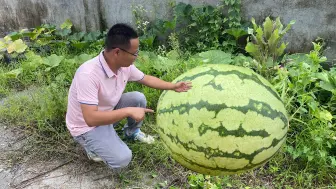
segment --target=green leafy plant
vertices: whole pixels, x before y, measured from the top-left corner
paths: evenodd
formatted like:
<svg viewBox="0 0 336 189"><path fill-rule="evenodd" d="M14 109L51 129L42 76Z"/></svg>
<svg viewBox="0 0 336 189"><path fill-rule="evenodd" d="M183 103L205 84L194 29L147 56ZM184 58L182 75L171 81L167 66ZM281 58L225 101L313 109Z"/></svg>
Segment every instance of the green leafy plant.
<svg viewBox="0 0 336 189"><path fill-rule="evenodd" d="M207 51L199 53L198 55L203 63L220 64L231 64L233 62L232 57L233 56L229 53L226 53L222 51L218 50L209 50L211 51Z"/></svg>
<svg viewBox="0 0 336 189"><path fill-rule="evenodd" d="M283 37L295 22L296 21L291 21L284 29L279 17L274 21L267 17L262 26L257 25L253 17L251 21L253 25L253 29L249 28L248 33L252 36L249 38L252 42L248 42L245 48L246 51L252 55L254 59L256 59L259 64L258 66L258 70L262 75L266 75L267 68L274 67L277 62L278 58L283 54L288 44L282 42Z"/></svg>
<svg viewBox="0 0 336 189"><path fill-rule="evenodd" d="M335 72L323 70L320 64L327 59L320 54L321 45L314 43L314 49L307 55L295 56L288 56L292 59L282 68L279 68L277 76L273 79L274 85L281 95L281 97L286 104L286 108L290 116L290 126L286 149L293 159L298 161L305 165L305 169L315 170L319 172L319 179L327 178L330 172L335 173L336 164L335 157L336 142L335 117L335 106L336 102L335 95Z"/></svg>
<svg viewBox="0 0 336 189"><path fill-rule="evenodd" d="M195 52L200 52L205 50L216 49L220 48L222 44L222 40L221 38L224 33L224 25L227 20L222 12L223 6L212 7L211 5L197 7L193 7L190 5L182 3L179 3L175 8L177 18L177 25L182 26L181 30L177 33L179 37L179 40L182 46L187 47L190 51Z"/></svg>
<svg viewBox="0 0 336 189"><path fill-rule="evenodd" d="M187 52L196 53L208 50L216 50L234 51L237 45L238 38L247 34L245 30L241 28L240 4L241 4L240 0L225 0L219 5L215 7L208 5L194 6L182 2L178 3L170 3L173 10L172 20L157 20L153 22L150 22L148 16L148 11L141 6L135 6L133 13L139 34L140 34L140 43L143 48L154 50L156 47L164 45L170 50L172 47L169 43L169 37L174 34L183 48L182 51ZM223 13L226 6L228 9L228 14L227 16ZM233 36L236 41L232 40Z"/></svg>
<svg viewBox="0 0 336 189"><path fill-rule="evenodd" d="M0 39L0 61L5 58L6 54L8 54L12 56L12 57L16 57L20 54L25 52L28 47L24 42L23 40L19 39L14 40L9 36L3 37L5 38Z"/></svg>
<svg viewBox="0 0 336 189"><path fill-rule="evenodd" d="M228 9L229 27L232 28L239 28L241 25L241 0L223 0L223 2L226 6Z"/></svg>
<svg viewBox="0 0 336 189"><path fill-rule="evenodd" d="M189 174L188 179L188 181L190 188L195 189L214 189L229 188L233 186L231 184L227 177L212 176L200 174Z"/></svg>

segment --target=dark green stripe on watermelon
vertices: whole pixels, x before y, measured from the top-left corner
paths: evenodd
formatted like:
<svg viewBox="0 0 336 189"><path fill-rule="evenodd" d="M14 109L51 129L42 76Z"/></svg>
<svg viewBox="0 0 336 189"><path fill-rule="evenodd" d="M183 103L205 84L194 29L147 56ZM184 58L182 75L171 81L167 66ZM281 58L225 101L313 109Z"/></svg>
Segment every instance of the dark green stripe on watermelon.
<svg viewBox="0 0 336 189"><path fill-rule="evenodd" d="M202 100L195 104L182 104L178 106L172 107L168 109L160 109L157 114L171 113L175 110L179 112L179 114L189 113L189 112L192 108L196 108L198 110L205 108L209 111L214 111L215 113L215 117L216 119L217 115L221 110L229 108L232 109L239 111L245 114L249 111L257 112L257 113L262 115L262 116L270 118L274 120L276 118L280 117L284 124L283 130L287 127L288 121L287 117L281 112L272 109L270 105L266 103L250 99L248 105L240 107L233 107L235 106L228 107L227 105L223 104L211 104L207 102ZM261 105L262 105L262 109L256 108Z"/></svg>
<svg viewBox="0 0 336 189"><path fill-rule="evenodd" d="M212 80L207 84L204 86L210 86L215 89L218 90L222 91L223 90L224 90L221 85L217 85L215 84L215 80L214 79Z"/></svg>
<svg viewBox="0 0 336 189"><path fill-rule="evenodd" d="M201 125L198 129L200 136L201 136L204 134L209 130L218 132L219 136L223 137L228 136L242 137L247 136L259 136L263 138L270 136L271 135L264 130L254 131L247 132L247 131L243 129L242 124L240 126L237 130L230 130L226 129L223 125L223 123L220 123L221 126L214 128L204 124Z"/></svg>
<svg viewBox="0 0 336 189"><path fill-rule="evenodd" d="M274 139L269 147L265 147L257 150L250 154L241 153L240 151L236 151L232 153L223 152L218 149L219 148L215 149L208 147L197 146L193 141L186 142L182 142L179 138L178 136L174 136L170 134L164 134L169 138L170 138L172 143L179 144L184 147L187 151L191 150L199 152L203 152L208 159L212 157L219 157L238 158L243 158L249 160L251 164L251 162L257 154L264 150L266 150L272 147L275 147L281 141L286 137L286 133L282 138L278 139ZM163 129L159 129L163 132L164 133Z"/></svg>
<svg viewBox="0 0 336 189"><path fill-rule="evenodd" d="M224 71L218 71L212 68L209 68L211 69L204 72L201 72L191 76L187 76L180 79L179 81L191 81L197 78L198 77L206 75L211 75L215 77L220 75L224 76L225 75L235 75L241 79L243 81L247 79L255 82L262 86L269 92L275 96L278 100L282 102L281 98L280 97L271 87L264 84L255 73L252 72L252 75L249 75L242 72L236 70Z"/></svg>
<svg viewBox="0 0 336 189"><path fill-rule="evenodd" d="M212 170L207 174L211 174L211 171L217 171L230 172L233 174L240 171L250 170L251 169L259 166L264 164L269 161L269 160L275 156L280 149L280 147L272 156L257 164L253 164L251 163L248 165L242 168L236 169L230 169L217 167L215 168L206 166L190 160L181 154L180 154L173 152L172 153L173 155L178 156L181 158L186 162L187 162L192 165L196 165L197 167L201 167L205 169ZM166 147L170 149L171 152L171 148L169 146L165 145ZM192 169L192 167L185 166L188 167L186 168Z"/></svg>
<svg viewBox="0 0 336 189"><path fill-rule="evenodd" d="M213 170L228 171L236 172L241 170L250 169L256 166L260 165L264 163L274 156L275 155L273 155L267 159L262 162L257 164L253 164L252 162L255 156L259 154L261 152L268 149L276 146L282 141L286 138L287 133L282 137L279 139L274 139L269 147L264 147L255 151L251 154L241 153L241 152L237 150L232 153L223 152L218 149L214 149L209 147L204 147L198 146L192 141L186 142L182 142L179 138L178 136L173 136L170 134L164 134L171 139L172 143L178 144L182 146L188 151L192 150L198 152L203 152L205 156L208 160L209 159L213 157L222 157L238 159L245 159L249 161L249 166L239 169L231 169L217 168L207 167L205 166L189 160L182 155L180 153L179 156L182 156L185 160L186 161L196 165L200 167L202 167ZM176 152L172 151L172 149L167 145L166 145L170 150L173 153L177 154ZM160 131L164 133L163 129L160 128Z"/></svg>

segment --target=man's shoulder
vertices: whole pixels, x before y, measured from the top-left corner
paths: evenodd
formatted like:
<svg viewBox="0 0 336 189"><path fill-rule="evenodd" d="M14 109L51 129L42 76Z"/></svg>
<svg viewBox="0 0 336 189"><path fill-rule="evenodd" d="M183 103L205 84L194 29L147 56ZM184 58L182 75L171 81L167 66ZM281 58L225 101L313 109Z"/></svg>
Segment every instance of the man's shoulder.
<svg viewBox="0 0 336 189"><path fill-rule="evenodd" d="M133 71L131 70L138 69L133 63L132 65L131 65L128 67L122 67L120 68L123 72L128 73Z"/></svg>
<svg viewBox="0 0 336 189"><path fill-rule="evenodd" d="M99 60L97 57L95 57L93 58L89 60L88 60L81 65L79 67L77 70L76 74L79 74L84 73L82 74L96 75L94 74L98 71L100 71Z"/></svg>

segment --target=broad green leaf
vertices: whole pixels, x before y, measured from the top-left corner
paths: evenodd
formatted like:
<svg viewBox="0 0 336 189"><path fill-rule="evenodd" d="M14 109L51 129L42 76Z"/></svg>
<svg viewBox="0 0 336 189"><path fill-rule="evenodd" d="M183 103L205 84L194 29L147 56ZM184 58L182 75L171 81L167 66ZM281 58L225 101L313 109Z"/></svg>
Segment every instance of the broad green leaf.
<svg viewBox="0 0 336 189"><path fill-rule="evenodd" d="M23 37L27 37L31 39L34 37L35 33L34 32L26 31L27 32L23 32L22 35Z"/></svg>
<svg viewBox="0 0 336 189"><path fill-rule="evenodd" d="M280 29L280 35L284 35L286 32L287 34L287 32L291 27L294 23L295 25L295 20L292 20L286 27L285 29L281 31Z"/></svg>
<svg viewBox="0 0 336 189"><path fill-rule="evenodd" d="M59 30L58 29L55 33L55 34L61 36L61 37L65 37L69 35L71 32L71 30L66 28L63 29Z"/></svg>
<svg viewBox="0 0 336 189"><path fill-rule="evenodd" d="M172 59L166 58L168 57L163 57L159 55L158 54L158 58L154 63L153 67L157 70L164 71L168 71L174 68L178 63L178 61Z"/></svg>
<svg viewBox="0 0 336 189"><path fill-rule="evenodd" d="M306 108L302 107L301 107L298 112L303 113L308 113L308 110Z"/></svg>
<svg viewBox="0 0 336 189"><path fill-rule="evenodd" d="M192 6L188 4L181 2L180 2L175 6L174 10L174 14L178 16L182 16L186 14L191 12Z"/></svg>
<svg viewBox="0 0 336 189"><path fill-rule="evenodd" d="M331 161L332 166L335 167L336 167L336 161L335 157L329 156L329 157Z"/></svg>
<svg viewBox="0 0 336 189"><path fill-rule="evenodd" d="M168 52L167 55L168 58L177 60L179 58L179 54L176 50L172 50Z"/></svg>
<svg viewBox="0 0 336 189"><path fill-rule="evenodd" d="M142 36L139 38L141 43L145 44L147 47L152 47L153 45L154 40L154 36Z"/></svg>
<svg viewBox="0 0 336 189"><path fill-rule="evenodd" d="M248 34L252 35L253 33L254 35L254 29L250 28L248 28Z"/></svg>
<svg viewBox="0 0 336 189"><path fill-rule="evenodd" d="M30 31L26 28L25 29L21 29L19 33L22 34Z"/></svg>
<svg viewBox="0 0 336 189"><path fill-rule="evenodd" d="M197 23L195 22L191 24L190 23L189 27L193 27L197 26Z"/></svg>
<svg viewBox="0 0 336 189"><path fill-rule="evenodd" d="M323 89L328 91L333 92L336 88L335 86L328 82L322 81L320 81L319 86Z"/></svg>
<svg viewBox="0 0 336 189"><path fill-rule="evenodd" d="M276 52L276 56L281 56L284 52L285 48L286 50L287 45L283 42L280 46L281 47L277 48Z"/></svg>
<svg viewBox="0 0 336 189"><path fill-rule="evenodd" d="M318 110L318 102L314 101L312 101L308 103L308 106L312 109L310 110L314 111Z"/></svg>
<svg viewBox="0 0 336 189"><path fill-rule="evenodd" d="M34 34L32 38L30 39L35 40L36 40L39 35L46 29L44 28L36 28L33 32Z"/></svg>
<svg viewBox="0 0 336 189"><path fill-rule="evenodd" d="M99 36L100 38L101 33L99 31L97 32L91 32L84 36L84 41L94 41L98 40Z"/></svg>
<svg viewBox="0 0 336 189"><path fill-rule="evenodd" d="M293 155L293 159L295 159L299 157L302 153L301 151L294 151Z"/></svg>
<svg viewBox="0 0 336 189"><path fill-rule="evenodd" d="M273 24L272 20L268 17L267 17L263 25L264 29L265 37L267 41L270 37L272 33L273 29Z"/></svg>
<svg viewBox="0 0 336 189"><path fill-rule="evenodd" d="M327 57L324 56L320 58L319 61L321 63L327 61Z"/></svg>
<svg viewBox="0 0 336 189"><path fill-rule="evenodd" d="M50 40L46 38L42 38L37 40L36 39L36 43L40 45L40 46L44 46L52 42L50 41L52 40Z"/></svg>
<svg viewBox="0 0 336 189"><path fill-rule="evenodd" d="M97 40L93 42L91 42L92 46L96 47L99 46L104 46L104 42L105 43L104 39L100 39L98 40Z"/></svg>
<svg viewBox="0 0 336 189"><path fill-rule="evenodd" d="M310 155L308 155L308 161L310 161L314 159L314 156Z"/></svg>
<svg viewBox="0 0 336 189"><path fill-rule="evenodd" d="M262 44L266 45L266 43L263 36L264 35L263 31L261 27L258 27L256 31L256 37L259 45L263 45Z"/></svg>
<svg viewBox="0 0 336 189"><path fill-rule="evenodd" d="M325 72L321 72L323 73L317 73L316 76L317 78L323 80L321 81L329 82L328 74Z"/></svg>
<svg viewBox="0 0 336 189"><path fill-rule="evenodd" d="M21 33L17 32L12 32L9 34L7 35L10 36L13 41L20 39L22 37Z"/></svg>
<svg viewBox="0 0 336 189"><path fill-rule="evenodd" d="M322 158L326 157L327 152L325 151L323 151L319 150L320 155Z"/></svg>
<svg viewBox="0 0 336 189"><path fill-rule="evenodd" d="M79 63L81 64L92 58L92 55L85 54L81 54L81 55L75 57L75 58L78 64Z"/></svg>
<svg viewBox="0 0 336 189"><path fill-rule="evenodd" d="M56 29L56 26L52 24L43 24L42 27L48 30L52 31Z"/></svg>
<svg viewBox="0 0 336 189"><path fill-rule="evenodd" d="M282 31L283 27L283 26L280 20L280 17L277 17L275 23L275 29L279 29L277 30Z"/></svg>
<svg viewBox="0 0 336 189"><path fill-rule="evenodd" d="M286 146L287 153L288 151L291 155L293 153L294 149L292 146Z"/></svg>
<svg viewBox="0 0 336 189"><path fill-rule="evenodd" d="M164 28L170 29L173 30L176 28L176 19L175 19L171 21L165 21L164 24Z"/></svg>
<svg viewBox="0 0 336 189"><path fill-rule="evenodd" d="M219 50L210 50L205 52L199 53L199 56L203 58L203 62L211 63L216 64L229 64L233 62L233 60L231 56L232 55Z"/></svg>
<svg viewBox="0 0 336 189"><path fill-rule="evenodd" d="M12 41L11 37L7 35L7 36L4 37L5 42L7 43L11 41Z"/></svg>
<svg viewBox="0 0 336 189"><path fill-rule="evenodd" d="M319 118L324 120L327 121L331 121L333 118L332 114L328 111L326 110L322 110L324 111L320 111L319 114Z"/></svg>
<svg viewBox="0 0 336 189"><path fill-rule="evenodd" d="M26 50L28 46L20 39L17 40L10 44L9 45L7 48L8 53L10 54L14 52L21 53L22 53Z"/></svg>
<svg viewBox="0 0 336 189"><path fill-rule="evenodd" d="M35 69L41 65L43 64L43 58L40 56L35 54L34 52L30 51L25 54L27 59L28 65L31 69Z"/></svg>
<svg viewBox="0 0 336 189"><path fill-rule="evenodd" d="M59 66L59 65L64 58L63 56L58 56L54 54L52 54L52 55L42 59L45 61L43 62L44 64L49 66L50 68L49 67L48 71L52 68Z"/></svg>
<svg viewBox="0 0 336 189"><path fill-rule="evenodd" d="M16 78L22 73L23 69L22 68L18 68L18 69L13 70L6 73L5 74L6 77L11 78Z"/></svg>
<svg viewBox="0 0 336 189"><path fill-rule="evenodd" d="M258 27L256 23L254 18L252 16L251 21L253 25L253 29L256 30L257 30Z"/></svg>
<svg viewBox="0 0 336 189"><path fill-rule="evenodd" d="M71 43L69 42L71 41L65 40L56 40L52 42L54 43L52 44L59 46L65 46Z"/></svg>
<svg viewBox="0 0 336 189"><path fill-rule="evenodd" d="M79 41L85 36L85 32L79 32L77 33L76 33L70 36L69 37L68 39L72 41Z"/></svg>
<svg viewBox="0 0 336 189"><path fill-rule="evenodd" d="M307 55L303 53L296 53L294 54L289 55L288 54L287 59L291 59L294 61L292 62L296 62L294 64L301 62L305 62L310 63L311 61Z"/></svg>
<svg viewBox="0 0 336 189"><path fill-rule="evenodd" d="M312 42L314 47L314 50L319 52L321 50L322 46L318 43Z"/></svg>
<svg viewBox="0 0 336 189"><path fill-rule="evenodd" d="M242 29L233 28L231 29L226 30L226 34L227 33L233 36L234 36L235 39L238 40L238 38L242 36L247 34L247 33L246 31Z"/></svg>
<svg viewBox="0 0 336 189"><path fill-rule="evenodd" d="M272 57L268 57L266 62L266 66L269 68L270 68L274 67L274 63Z"/></svg>
<svg viewBox="0 0 336 189"><path fill-rule="evenodd" d="M85 41L81 41L79 42L72 42L72 44L75 48L79 49L83 49L84 48L89 47L90 43L90 42Z"/></svg>
<svg viewBox="0 0 336 189"><path fill-rule="evenodd" d="M332 148L332 146L328 140L327 143L328 148Z"/></svg>
<svg viewBox="0 0 336 189"><path fill-rule="evenodd" d="M277 28L271 35L271 36L268 41L269 48L272 49L271 52L277 48L277 45L280 38L279 34L279 30Z"/></svg>
<svg viewBox="0 0 336 189"><path fill-rule="evenodd" d="M303 153L306 153L311 149L306 146L304 146Z"/></svg>
<svg viewBox="0 0 336 189"><path fill-rule="evenodd" d="M255 57L255 58L260 56L259 46L255 44L249 42L246 46L245 49L245 50L253 56Z"/></svg>
<svg viewBox="0 0 336 189"><path fill-rule="evenodd" d="M61 29L71 29L71 28L73 25L70 19L68 19L63 23L61 25Z"/></svg>

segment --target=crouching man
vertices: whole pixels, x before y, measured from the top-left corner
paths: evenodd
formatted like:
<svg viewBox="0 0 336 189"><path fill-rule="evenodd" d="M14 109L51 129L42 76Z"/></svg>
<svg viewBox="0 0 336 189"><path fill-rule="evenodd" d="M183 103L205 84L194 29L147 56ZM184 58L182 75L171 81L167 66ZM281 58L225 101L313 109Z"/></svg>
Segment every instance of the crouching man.
<svg viewBox="0 0 336 189"><path fill-rule="evenodd" d="M127 83L131 81L137 82L152 88L164 90L173 90L177 92L183 92L188 91L191 87L191 82L185 82L171 83L152 76L146 75L135 67L134 62L139 54L139 39L135 30L126 24L115 24L109 31L106 37L104 50L97 56L81 65L76 72L69 91L66 119L67 128L76 141L84 148L89 158L95 161L103 161L113 169L117 169L125 167L130 163L132 156L132 152L116 133L114 126L123 119L128 119L124 127L124 135L130 139L145 143L150 143L154 142L153 137L142 132L141 127L146 113L151 113L155 111L146 108L146 99L143 93L135 92L123 93Z"/></svg>

